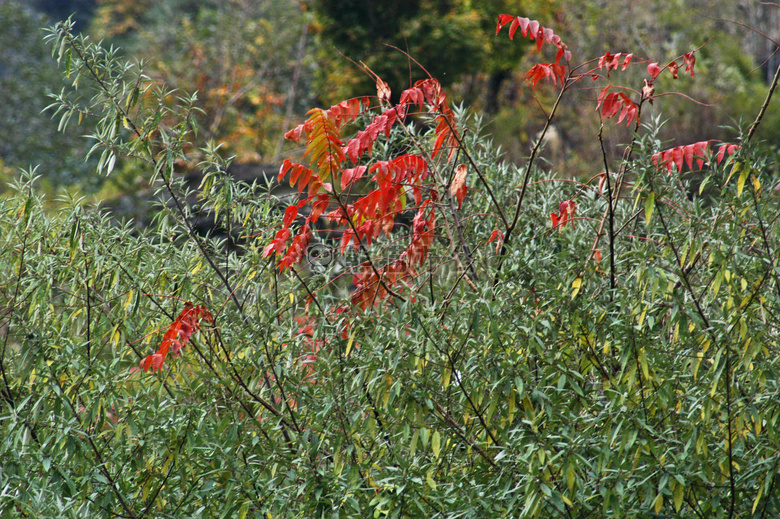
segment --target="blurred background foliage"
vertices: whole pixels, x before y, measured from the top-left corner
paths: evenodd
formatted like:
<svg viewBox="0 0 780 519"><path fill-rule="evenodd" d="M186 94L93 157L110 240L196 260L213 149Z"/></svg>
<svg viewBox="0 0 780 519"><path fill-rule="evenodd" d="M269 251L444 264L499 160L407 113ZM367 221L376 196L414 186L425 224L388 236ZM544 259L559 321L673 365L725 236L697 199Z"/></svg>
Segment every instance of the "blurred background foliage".
<svg viewBox="0 0 780 519"><path fill-rule="evenodd" d="M220 144L223 155L243 164L272 165L289 152L282 133L302 120L308 107L329 105L349 97L374 93L373 81L360 67L361 62L389 83L395 95L426 74L409 56L440 80L453 100L487 116L489 131L509 162L522 164L556 94L551 86L541 84L532 91L523 78L532 65L551 58L537 55L529 41L495 34L495 18L500 12L526 16L554 29L570 47L576 65L610 52L633 52L637 57L664 63L698 47L695 80L683 75L675 82L663 75L656 83L656 94L679 91L688 95L659 98L643 115L673 120L659 134L671 146L707 139L732 139L739 120L754 118L778 59L774 41L780 40L778 10L759 2L723 0L657 0L641 3L619 0L576 2L572 0L406 0L390 3L368 0L324 0L277 2L266 0L36 0L25 3L0 0L0 24L9 29L1 33L0 88L5 96L0 111L0 172L6 180L18 169L40 164L40 172L52 188L78 189L107 199L138 188L148 176L143 165L122 164L110 180L94 178L94 163L81 159L89 145L89 120L62 133L42 109L51 102L46 96L59 90L53 62L42 45L40 27L73 14L79 30L118 48L130 60L145 61L144 70L152 80L189 93L198 91L200 142ZM583 81L580 103L563 106L544 153L559 175L588 177L600 172L601 157L594 136L579 129L593 127L577 121L597 122L596 90ZM770 145L780 139L780 110L770 110L758 136ZM630 138L628 129L611 123L604 130L609 153ZM646 67L641 63L620 74L618 81L640 90ZM201 158L194 147L188 164L180 164L183 171L193 170Z"/></svg>

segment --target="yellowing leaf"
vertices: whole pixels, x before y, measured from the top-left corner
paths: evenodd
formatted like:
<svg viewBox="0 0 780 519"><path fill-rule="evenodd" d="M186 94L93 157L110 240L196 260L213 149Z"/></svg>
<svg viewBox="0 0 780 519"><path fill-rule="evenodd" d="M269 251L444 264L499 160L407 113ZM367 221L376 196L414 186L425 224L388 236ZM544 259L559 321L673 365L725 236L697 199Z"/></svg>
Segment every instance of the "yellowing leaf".
<svg viewBox="0 0 780 519"><path fill-rule="evenodd" d="M650 223L654 207L655 193L651 191L648 195L645 202L645 211L646 223L648 224Z"/></svg>
<svg viewBox="0 0 780 519"><path fill-rule="evenodd" d="M759 486L757 494L753 504L752 510L751 514L755 513L757 507L759 503L763 493L764 484L759 485Z"/></svg>
<svg viewBox="0 0 780 519"><path fill-rule="evenodd" d="M128 307L131 303L134 297L134 291L131 289L130 289L124 306L124 310L127 310Z"/></svg>
<svg viewBox="0 0 780 519"><path fill-rule="evenodd" d="M737 161L732 168L724 184L724 185L728 184L729 180L731 179L733 175L740 171L741 168L742 170L743 165L741 162Z"/></svg>
<svg viewBox="0 0 780 519"><path fill-rule="evenodd" d="M449 385L452 371L448 366L444 371L442 375L442 385L445 390Z"/></svg>
<svg viewBox="0 0 780 519"><path fill-rule="evenodd" d="M673 492L673 505L677 513L680 509L681 508L684 496L684 487L678 482L675 486Z"/></svg>
<svg viewBox="0 0 780 519"><path fill-rule="evenodd" d="M755 174L752 178L753 184L754 189L756 193L756 195L760 195L761 189L761 185L759 180L757 176Z"/></svg>
<svg viewBox="0 0 780 519"><path fill-rule="evenodd" d="M571 295L572 299L576 297L580 290L582 285L582 281L583 281L581 277L577 277L572 283L572 286L573 290Z"/></svg>
<svg viewBox="0 0 780 519"><path fill-rule="evenodd" d="M437 485L432 475L432 471L429 471L426 476L426 482L431 489L435 491L437 487Z"/></svg>
<svg viewBox="0 0 780 519"><path fill-rule="evenodd" d="M656 498L655 500L655 504L654 509L655 513L658 514L660 513L663 507L663 495L659 493Z"/></svg>
<svg viewBox="0 0 780 519"><path fill-rule="evenodd" d="M431 445L433 453L436 458L439 458L440 452L441 442L440 433L437 431L435 431L432 436L431 441Z"/></svg>
<svg viewBox="0 0 780 519"><path fill-rule="evenodd" d="M745 183L751 170L747 167L743 167L740 172L737 183L737 193L740 197L744 188Z"/></svg>
<svg viewBox="0 0 780 519"><path fill-rule="evenodd" d="M567 471L567 483L569 490L569 491L573 491L576 480L576 474L574 469L572 465L569 465Z"/></svg>

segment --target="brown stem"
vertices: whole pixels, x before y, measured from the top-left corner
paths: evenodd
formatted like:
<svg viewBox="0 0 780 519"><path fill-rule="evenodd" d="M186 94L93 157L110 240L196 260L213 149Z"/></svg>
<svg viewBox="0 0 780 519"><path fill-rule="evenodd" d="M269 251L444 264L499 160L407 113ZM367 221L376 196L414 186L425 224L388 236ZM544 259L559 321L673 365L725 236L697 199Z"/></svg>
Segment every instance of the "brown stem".
<svg viewBox="0 0 780 519"><path fill-rule="evenodd" d="M746 137L746 141L750 141L758 128L766 112L774 92L778 84L778 80L780 77L780 64L775 73L770 87L764 102L755 120L751 126Z"/></svg>
<svg viewBox="0 0 780 519"><path fill-rule="evenodd" d="M531 154L528 160L520 194L511 223L507 226L501 248L499 254L499 263L497 267L494 279L494 287L498 282L498 278L506 256L507 246L517 225L525 195L529 182L531 172L547 131L551 124L557 109L567 88L566 88L569 78L563 81L563 85L546 120L545 124L536 142L531 151Z"/></svg>

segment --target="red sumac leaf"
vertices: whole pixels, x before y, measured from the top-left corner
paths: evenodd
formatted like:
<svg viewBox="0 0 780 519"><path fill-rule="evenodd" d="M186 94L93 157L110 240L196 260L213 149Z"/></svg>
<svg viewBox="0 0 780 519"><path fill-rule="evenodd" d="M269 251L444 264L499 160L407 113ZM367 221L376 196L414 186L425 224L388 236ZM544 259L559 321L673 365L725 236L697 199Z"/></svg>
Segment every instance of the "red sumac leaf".
<svg viewBox="0 0 780 519"><path fill-rule="evenodd" d="M567 62L571 60L571 53L567 50L567 46L562 42L560 37L556 35L552 29L542 27L537 20L530 20L524 17L513 17L509 15L502 14L498 16L496 32L497 35L503 26L510 22L509 35L511 41L519 28L522 35L536 41L537 50L541 50L544 42L549 43L557 47L558 51L556 55L556 63L558 63L563 56Z"/></svg>
<svg viewBox="0 0 780 519"><path fill-rule="evenodd" d="M285 139L295 142L299 141L304 131L304 124L301 124L288 131L284 134Z"/></svg>
<svg viewBox="0 0 780 519"><path fill-rule="evenodd" d="M679 75L679 65L675 62L677 61L671 61L667 66L672 74L672 75L674 79L678 79Z"/></svg>
<svg viewBox="0 0 780 519"><path fill-rule="evenodd" d="M648 73L651 75L652 80L655 80L658 75L660 74L661 70L657 62L653 62L648 65L647 68Z"/></svg>
<svg viewBox="0 0 780 519"><path fill-rule="evenodd" d="M455 174L450 186L450 194L455 197L458 202L458 209L462 208L462 203L466 195L467 189L465 182L468 170L468 167L464 164L460 164L455 169Z"/></svg>
<svg viewBox="0 0 780 519"><path fill-rule="evenodd" d="M710 147L711 141L701 141L692 144L671 148L657 153L653 155L652 160L657 167L666 169L668 173L672 173L676 167L678 172L682 171L683 164L687 164L690 169L693 170L693 162L695 158L698 169L701 169L711 149ZM719 149L716 158L717 162L721 163L727 153L731 154L740 148L739 145L731 144L722 144Z"/></svg>
<svg viewBox="0 0 780 519"><path fill-rule="evenodd" d="M502 27L511 21L515 19L515 17L511 15L503 14L499 14L498 17L498 21L496 29L496 35L498 35Z"/></svg>
<svg viewBox="0 0 780 519"><path fill-rule="evenodd" d="M341 179L341 189L346 190L348 186L363 176L367 170L367 166L357 166L359 167L347 169L343 171Z"/></svg>
<svg viewBox="0 0 780 519"><path fill-rule="evenodd" d="M650 104L653 104L653 99L655 88L652 81L648 81L647 79L644 79L644 85L642 89L642 98L648 100Z"/></svg>
<svg viewBox="0 0 780 519"><path fill-rule="evenodd" d="M696 58L695 57L694 52L689 52L684 55L685 71L690 72L691 78L694 78L694 67Z"/></svg>

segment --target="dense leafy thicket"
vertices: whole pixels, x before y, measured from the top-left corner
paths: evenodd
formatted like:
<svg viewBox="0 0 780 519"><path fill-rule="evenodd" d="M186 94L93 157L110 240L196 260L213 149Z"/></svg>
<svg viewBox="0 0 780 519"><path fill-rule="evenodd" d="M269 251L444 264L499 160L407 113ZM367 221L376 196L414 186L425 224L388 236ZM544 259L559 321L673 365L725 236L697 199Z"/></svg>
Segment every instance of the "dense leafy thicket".
<svg viewBox="0 0 780 519"><path fill-rule="evenodd" d="M392 105L380 80L378 97L311 111L307 122L288 136L305 142L306 155L281 172L304 193L279 212L273 199L230 179L215 146L200 143L193 97L164 88L61 23L47 37L74 87L61 94L58 116L72 121L81 116L95 118L94 150L101 172L110 174L119 157L141 162L165 202L152 229L142 232L110 225L106 217L72 198L57 215L46 212L30 171L0 203L0 513L5 517L603 517L607 516L772 517L780 512L776 475L780 458L778 364L780 202L768 174L777 167L752 139L762 114L735 144L698 143L668 153L658 137L659 122L642 116L642 106L665 101L651 86L657 68L633 57L653 78L632 91L617 84L628 57L576 67L558 35L522 18L519 29L554 59L529 72L530 80L555 82L559 100L547 109L549 127L573 86L598 80L603 125L629 117L635 135L618 160L595 163L590 181L558 180L539 167L539 145L533 147L523 167L502 166L498 152L480 131L480 120L450 106L435 80L417 84ZM197 205L233 237L237 248L196 232L186 190L174 171L195 154L205 175ZM426 175L389 181L390 163L401 156L424 162ZM514 16L498 20L513 28Z"/></svg>

